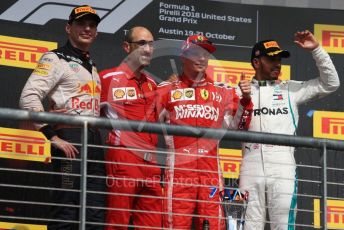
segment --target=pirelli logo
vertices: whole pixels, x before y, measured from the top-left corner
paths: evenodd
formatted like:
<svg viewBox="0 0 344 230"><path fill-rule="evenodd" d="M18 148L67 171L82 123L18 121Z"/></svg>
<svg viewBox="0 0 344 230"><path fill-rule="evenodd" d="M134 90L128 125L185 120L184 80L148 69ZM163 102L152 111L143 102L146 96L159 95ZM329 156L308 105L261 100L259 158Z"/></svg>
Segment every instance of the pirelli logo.
<svg viewBox="0 0 344 230"><path fill-rule="evenodd" d="M327 200L327 225L328 229L344 229L344 201L342 200ZM321 218L320 214L322 210L320 203L320 199L314 199L314 228L320 228L322 224L321 223Z"/></svg>
<svg viewBox="0 0 344 230"><path fill-rule="evenodd" d="M13 229L20 230L18 229L33 230L47 230L47 226L46 225L42 225L26 224L15 223L5 222L0 222L0 230L6 229L11 230L15 230Z"/></svg>
<svg viewBox="0 0 344 230"><path fill-rule="evenodd" d="M279 46L276 41L269 41L271 42L266 42L264 43L264 47L267 49L273 47L278 47L279 49Z"/></svg>
<svg viewBox="0 0 344 230"><path fill-rule="evenodd" d="M77 14L83 12L89 12L95 14L96 14L96 11L94 10L90 7L79 7L75 9L75 14Z"/></svg>
<svg viewBox="0 0 344 230"><path fill-rule="evenodd" d="M325 138L341 140L344 140L344 112L332 112L320 111L316 111L313 116L313 135L314 137Z"/></svg>
<svg viewBox="0 0 344 230"><path fill-rule="evenodd" d="M232 149L228 149L220 148L219 151L220 163L224 179L225 178L232 178L236 179L239 178L240 168L242 157L242 150Z"/></svg>
<svg viewBox="0 0 344 230"><path fill-rule="evenodd" d="M250 62L237 62L233 61L215 60L209 60L207 71L207 75L211 77L214 81L218 82L222 82L233 86L237 85L241 79L241 74L245 72L245 77L247 80L251 80L255 73L253 68ZM280 78L282 80L290 80L290 66L284 64L282 67Z"/></svg>
<svg viewBox="0 0 344 230"><path fill-rule="evenodd" d="M36 66L38 61L42 55L44 53L50 50L57 48L57 42L51 42L43 41L28 39L20 38L5 36L0 36L0 65L10 66L24 68L34 69Z"/></svg>
<svg viewBox="0 0 344 230"><path fill-rule="evenodd" d="M314 27L314 34L315 36L326 51L330 53L344 53L344 26L336 25L315 24Z"/></svg>
<svg viewBox="0 0 344 230"><path fill-rule="evenodd" d="M51 162L51 147L50 142L46 138L41 132L27 130L15 129L4 128L0 128L0 158L5 158L22 160L44 162Z"/></svg>

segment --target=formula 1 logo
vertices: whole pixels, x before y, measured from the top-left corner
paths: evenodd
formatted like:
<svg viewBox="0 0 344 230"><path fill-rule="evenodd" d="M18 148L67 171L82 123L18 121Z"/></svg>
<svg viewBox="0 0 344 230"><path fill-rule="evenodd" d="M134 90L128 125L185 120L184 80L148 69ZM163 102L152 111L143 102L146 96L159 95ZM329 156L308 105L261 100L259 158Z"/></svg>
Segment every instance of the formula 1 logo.
<svg viewBox="0 0 344 230"><path fill-rule="evenodd" d="M19 0L0 15L0 19L32 24L44 25L52 19L60 19L67 20L72 9L76 6L87 4L91 6L95 9L102 20L98 27L98 32L111 33L115 33L124 25L151 3L154 0L101 0L103 1L95 0L86 0L82 1L78 0L73 1L67 0L61 0L54 2L47 0L37 0L33 1Z"/></svg>

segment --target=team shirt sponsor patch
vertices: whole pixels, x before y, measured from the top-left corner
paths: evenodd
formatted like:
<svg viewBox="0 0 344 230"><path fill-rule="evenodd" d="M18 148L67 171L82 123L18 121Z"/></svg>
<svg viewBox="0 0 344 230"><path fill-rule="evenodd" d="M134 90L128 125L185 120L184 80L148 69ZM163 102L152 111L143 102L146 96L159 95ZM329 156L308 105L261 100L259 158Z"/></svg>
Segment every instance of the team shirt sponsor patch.
<svg viewBox="0 0 344 230"><path fill-rule="evenodd" d="M282 91L279 85L276 85L274 88L274 90L272 96L272 106L275 107L282 106L286 104L286 101L284 101L285 96L284 96Z"/></svg>
<svg viewBox="0 0 344 230"><path fill-rule="evenodd" d="M254 109L253 112L253 116L260 116L264 115L275 116L279 116L283 114L288 114L289 112L287 107L276 108L272 108L262 107L264 108Z"/></svg>
<svg viewBox="0 0 344 230"><path fill-rule="evenodd" d="M171 102L180 101L191 100L195 100L195 90L192 88L187 88L183 89L179 89L173 90L171 92Z"/></svg>
<svg viewBox="0 0 344 230"><path fill-rule="evenodd" d="M273 100L283 100L283 95L281 94L273 94Z"/></svg>
<svg viewBox="0 0 344 230"><path fill-rule="evenodd" d="M217 102L221 103L222 100L222 96L217 92L212 92L212 99L213 101L217 101Z"/></svg>
<svg viewBox="0 0 344 230"><path fill-rule="evenodd" d="M203 119L217 121L219 117L220 111L219 113L219 108L211 107L213 106L194 104L192 105L190 104L186 105L182 105L174 106L174 108L176 115L176 119L198 118L202 118Z"/></svg>
<svg viewBox="0 0 344 230"><path fill-rule="evenodd" d="M44 62L50 62L50 63L54 61L52 58L44 57L42 57L41 61Z"/></svg>
<svg viewBox="0 0 344 230"><path fill-rule="evenodd" d="M209 96L209 94L208 90L204 89L201 89L200 94L201 92L201 97L205 100L207 100Z"/></svg>
<svg viewBox="0 0 344 230"><path fill-rule="evenodd" d="M45 70L38 68L36 68L33 72L33 74L41 76L48 76L49 74L49 72Z"/></svg>
<svg viewBox="0 0 344 230"><path fill-rule="evenodd" d="M101 86L98 81L89 81L84 84L83 85L79 84L79 93L84 93L92 96L96 96L100 95L101 91Z"/></svg>
<svg viewBox="0 0 344 230"><path fill-rule="evenodd" d="M76 73L80 71L80 65L76 63L70 63L69 65L72 70L72 71Z"/></svg>
<svg viewBox="0 0 344 230"><path fill-rule="evenodd" d="M149 90L150 89L151 92L152 90L152 85L149 81L148 86Z"/></svg>
<svg viewBox="0 0 344 230"><path fill-rule="evenodd" d="M121 87L119 88L113 88L112 91L113 99L114 101L121 100L132 100L137 99L137 93L135 88L133 87Z"/></svg>
<svg viewBox="0 0 344 230"><path fill-rule="evenodd" d="M40 69L50 70L51 69L51 65L47 63L38 63L37 68Z"/></svg>
<svg viewBox="0 0 344 230"><path fill-rule="evenodd" d="M136 100L136 92L135 89L127 89L127 96L128 98L132 98L135 97Z"/></svg>

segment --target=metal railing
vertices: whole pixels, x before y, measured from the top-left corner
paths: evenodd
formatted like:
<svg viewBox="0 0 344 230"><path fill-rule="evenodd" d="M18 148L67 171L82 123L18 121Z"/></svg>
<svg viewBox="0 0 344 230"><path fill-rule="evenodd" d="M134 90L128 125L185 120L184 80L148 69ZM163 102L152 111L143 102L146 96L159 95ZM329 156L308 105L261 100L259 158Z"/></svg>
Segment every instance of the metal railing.
<svg viewBox="0 0 344 230"><path fill-rule="evenodd" d="M105 118L101 118L81 116L75 116L53 113L28 111L24 110L10 109L2 108L0 111L0 120L6 120L27 121L40 122L52 124L63 124L81 127L83 131L82 135L83 139L81 145L81 153L80 197L80 222L79 229L85 229L86 217L85 213L86 207L86 193L86 189L87 167L87 150L88 144L87 142L88 128L93 127L112 130L115 126L116 129L129 131L154 133L168 135L186 136L208 138L214 139L269 144L291 146L299 147L316 148L322 150L322 188L323 196L321 197L323 220L322 228L327 230L327 172L328 168L327 163L327 150L344 150L344 142L335 140L276 134L241 131L236 131L223 129L203 128L188 126L180 126L157 123L152 123L123 120L112 120Z"/></svg>

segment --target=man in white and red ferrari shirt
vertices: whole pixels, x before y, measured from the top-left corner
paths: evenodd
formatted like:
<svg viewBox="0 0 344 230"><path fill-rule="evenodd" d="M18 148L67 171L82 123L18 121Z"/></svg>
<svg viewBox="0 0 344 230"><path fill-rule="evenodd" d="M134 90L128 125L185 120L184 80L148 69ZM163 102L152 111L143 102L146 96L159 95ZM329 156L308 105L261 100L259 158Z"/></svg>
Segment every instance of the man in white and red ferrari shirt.
<svg viewBox="0 0 344 230"><path fill-rule="evenodd" d="M127 131L116 130L114 126L114 130L109 133L108 143L117 148L110 148L106 154L108 182L108 190L110 193L108 197L107 229L128 229L129 221L131 216L136 229L141 229L140 226L162 228L162 188L160 185L161 168L157 165L155 151L157 143L157 135L155 134ZM119 67L102 71L100 75L102 85L101 102L101 111L108 117L114 119L123 119L153 122L157 121L157 116L155 104L157 86L153 79L147 74L143 72L144 68L149 65L153 52L153 37L150 31L143 27L135 27L127 32L123 45L124 51L129 55Z"/></svg>
<svg viewBox="0 0 344 230"><path fill-rule="evenodd" d="M253 106L250 95L250 83L242 80L239 84L243 97L239 100L234 88L230 88L216 84L205 74L210 54L214 52L216 48L205 36L195 35L187 38L182 47L181 59L183 66L183 72L175 81L163 82L158 87L158 94L157 107L161 120L170 122L170 124L217 128L227 127L233 129L246 129L249 125ZM222 175L220 171L217 155L219 141L214 139L176 136L167 138L167 144L170 148L172 153L167 160L169 168L166 173L167 183L167 196L166 212L170 213L164 222L164 227L176 229L191 229L192 217L196 211L197 215L196 222L196 229L201 229L206 219L209 223L211 229L225 229L223 213L221 205L220 193L222 185Z"/></svg>

